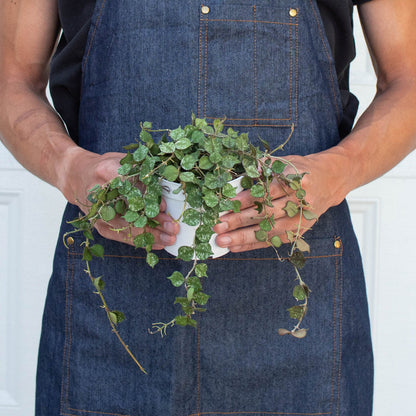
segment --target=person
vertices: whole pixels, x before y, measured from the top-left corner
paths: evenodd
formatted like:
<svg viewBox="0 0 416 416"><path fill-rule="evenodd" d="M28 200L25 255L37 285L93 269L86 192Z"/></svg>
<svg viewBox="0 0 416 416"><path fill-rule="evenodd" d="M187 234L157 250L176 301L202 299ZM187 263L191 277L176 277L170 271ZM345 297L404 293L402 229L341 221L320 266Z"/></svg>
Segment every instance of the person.
<svg viewBox="0 0 416 416"><path fill-rule="evenodd" d="M365 287L358 248L345 200L347 193L387 172L415 148L416 140L416 51L410 47L416 40L413 17L416 13L416 3L411 0L364 0L356 2L377 76L377 95L350 132L358 103L348 91L348 66L354 55L351 18L352 0L233 1L207 0L202 4L191 0L94 1L16 0L0 4L0 130L3 143L28 170L59 189L69 202L63 220L61 234L71 229L66 222L85 209L88 190L116 176L123 145L135 138L140 121L151 121L162 128L186 124L192 111L208 120L227 114L226 124L279 145L294 125L294 133L283 153L305 174L301 184L319 221L304 235L312 245L305 271L314 294L307 317L308 336L301 340L276 335L278 326L285 321L292 282L286 280L291 265L277 262L270 249L253 237L258 223L253 213L253 200L247 192L241 193L242 213L225 215L216 228L218 245L229 247L232 253L209 262L210 276L203 284L212 296L207 312L198 317L198 328L176 328L164 339L148 334L147 329L154 320L175 317L175 289L166 284L165 274L185 266L166 253L155 270L146 268L143 251L133 249L129 235L113 231L123 225L121 217L113 220L111 226L98 222L96 241L104 245L108 254L98 266L98 273L105 274L109 301L127 313L123 330L149 374L140 374L109 329L85 278L78 240L68 248L58 243L45 309L37 375L37 416L64 415L132 415L151 416L285 414L370 415L372 406L373 366ZM157 228L153 230L156 250L174 243L179 226L166 214L163 200ZM281 215L288 196L278 190L273 194L277 233L287 242L285 230L296 229L299 219ZM49 79L56 112L48 102L44 91Z"/></svg>

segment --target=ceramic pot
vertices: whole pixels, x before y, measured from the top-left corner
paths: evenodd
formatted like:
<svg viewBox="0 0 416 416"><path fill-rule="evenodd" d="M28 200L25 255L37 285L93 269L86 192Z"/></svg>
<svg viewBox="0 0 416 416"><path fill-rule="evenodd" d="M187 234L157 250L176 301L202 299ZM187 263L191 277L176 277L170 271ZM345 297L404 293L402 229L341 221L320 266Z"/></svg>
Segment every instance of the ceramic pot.
<svg viewBox="0 0 416 416"><path fill-rule="evenodd" d="M174 192L180 185L180 184L163 179L161 180L162 190L162 196L167 203L166 213L176 220L181 217L183 212L190 207L188 203L185 203L185 195L182 190L176 194ZM179 220L180 230L177 235L175 244L170 246L165 247L165 250L172 255L177 256L179 247L184 246L193 246L195 232L198 226L191 226L180 221ZM213 234L209 242L211 246L214 258L222 256L228 253L230 249L217 246L215 241L217 234ZM233 186L236 188L237 194L243 190L241 183L242 176L229 182ZM220 216L225 214L227 212L222 212Z"/></svg>

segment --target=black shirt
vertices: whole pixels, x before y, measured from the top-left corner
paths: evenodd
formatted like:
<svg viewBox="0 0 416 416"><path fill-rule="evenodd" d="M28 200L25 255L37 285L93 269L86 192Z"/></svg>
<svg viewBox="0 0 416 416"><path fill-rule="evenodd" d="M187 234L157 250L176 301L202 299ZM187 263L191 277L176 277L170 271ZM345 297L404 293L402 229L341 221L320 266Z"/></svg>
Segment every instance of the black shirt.
<svg viewBox="0 0 416 416"><path fill-rule="evenodd" d="M81 74L81 64L86 44L89 27L96 0L58 0L59 17L63 32L56 52L51 65L50 88L55 107L66 123L70 135L76 142L78 135L78 112L80 100ZM318 5L335 62L344 110L344 117L340 127L341 138L345 136L351 128L358 106L358 101L349 91L349 66L355 55L355 49L353 37L352 14L353 4L361 4L371 0L317 0Z"/></svg>

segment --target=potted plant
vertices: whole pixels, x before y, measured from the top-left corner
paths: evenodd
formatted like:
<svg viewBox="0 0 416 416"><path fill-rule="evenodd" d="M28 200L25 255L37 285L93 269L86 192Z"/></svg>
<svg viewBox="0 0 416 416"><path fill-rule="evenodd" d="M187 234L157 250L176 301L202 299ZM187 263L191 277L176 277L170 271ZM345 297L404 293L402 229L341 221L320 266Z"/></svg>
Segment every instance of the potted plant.
<svg viewBox="0 0 416 416"><path fill-rule="evenodd" d="M112 328L126 349L140 367L144 371L117 332L116 325L124 319L124 313L108 308L103 293L104 283L102 277L94 277L90 265L92 258L104 256L104 246L92 243L94 239L92 231L97 220L109 222L118 214L126 221L126 228L137 227L156 227L162 195L170 199L182 199L173 217L182 223L183 231L191 237L188 243L168 250L182 260L190 263L189 272L185 275L178 271L167 277L174 286L184 292L174 300L182 311L168 323L154 323L151 333L165 335L168 328L176 325L185 326L197 326L193 317L196 312L204 311L210 296L202 291L201 279L207 276L207 265L204 261L214 255L213 248L215 238L212 229L220 220L221 214L229 211L240 212L240 202L234 198L239 190L246 189L256 200L255 204L260 220L259 228L255 233L257 240L264 242L275 249L277 258L283 261L277 250L283 243L278 236L269 237L269 232L274 228L275 220L273 215L268 214L267 207L273 207L269 184L276 180L285 189L293 189L298 202L288 201L284 210L289 217L299 216L310 220L316 217L309 209L301 183L303 175L288 160L273 155L289 141L293 130L285 142L273 150L263 139L264 151L251 144L246 133L239 133L230 128L224 132L224 120L215 120L211 126L205 120L192 117L192 122L183 128L169 129L153 129L151 122L142 123L138 141L124 147L128 154L120 161L119 175L108 183L91 189L88 198L90 205L87 214L71 221L74 230L64 236L81 231L85 237L83 259L86 263L86 271L100 296ZM299 328L307 310L307 304L310 291L299 272L305 262L304 252L309 252L309 246L302 237L300 220L297 232L286 232L290 243L288 260L293 265L297 281L292 292L297 304L288 309L290 316L298 322L291 330L279 329L279 335L289 334L298 338L304 338L307 329ZM144 248L147 253L146 263L153 268L158 264L158 255L151 250L155 240L150 232L144 232L134 238L135 248ZM288 165L293 173L286 173ZM162 136L155 141L155 135Z"/></svg>

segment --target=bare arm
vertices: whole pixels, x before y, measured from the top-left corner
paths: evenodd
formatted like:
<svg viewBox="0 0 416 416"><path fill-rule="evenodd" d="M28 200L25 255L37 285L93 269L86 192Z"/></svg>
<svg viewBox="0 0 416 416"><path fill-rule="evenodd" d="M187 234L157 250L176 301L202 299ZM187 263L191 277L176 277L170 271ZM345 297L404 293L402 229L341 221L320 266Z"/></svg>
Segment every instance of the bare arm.
<svg viewBox="0 0 416 416"><path fill-rule="evenodd" d="M416 14L416 2L412 0L373 0L359 7L360 17L378 79L376 95L372 103L357 123L352 133L336 146L325 151L304 157L296 156L289 157L300 171L309 172L303 179L302 184L307 194L306 198L318 216L324 213L327 209L340 203L350 191L377 178L392 168L416 147L416 47L416 29L412 20ZM222 218L223 223L215 227L215 231L223 234L217 238L217 243L222 246L228 246L233 251L244 251L266 246L255 240L254 230L258 229L255 218L252 199L247 192L238 197L242 202L241 215L229 214ZM297 230L298 219L288 219L282 210L287 201L287 195L277 190L274 199L277 233L286 241L284 230ZM305 230L310 225L304 221Z"/></svg>
<svg viewBox="0 0 416 416"><path fill-rule="evenodd" d="M50 60L60 31L56 0L17 0L0 2L0 139L22 165L39 177L59 189L70 202L83 207L89 189L95 185L104 183L116 176L122 154L112 153L101 155L89 152L79 147L72 141L59 117L46 99L45 90L48 80ZM152 231L155 235L158 248L173 242L178 227L168 227L168 231L160 229ZM102 235L115 240L126 241L126 235L114 233L102 222L97 228ZM159 220L163 224L172 224L167 214L160 214ZM121 228L121 219L117 219L116 228ZM137 234L143 230L136 230Z"/></svg>

